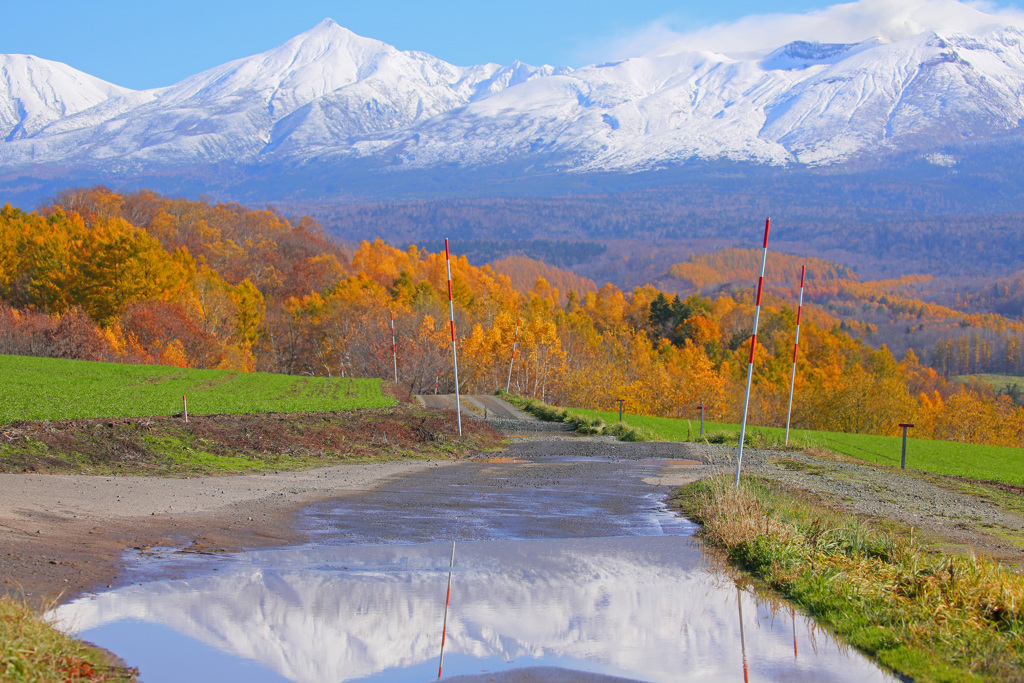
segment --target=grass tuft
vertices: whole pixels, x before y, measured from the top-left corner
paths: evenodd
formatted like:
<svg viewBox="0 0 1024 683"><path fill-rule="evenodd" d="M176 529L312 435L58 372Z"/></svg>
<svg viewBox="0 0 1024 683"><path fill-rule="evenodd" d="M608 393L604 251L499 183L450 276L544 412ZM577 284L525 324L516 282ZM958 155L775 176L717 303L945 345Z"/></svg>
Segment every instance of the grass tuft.
<svg viewBox="0 0 1024 683"><path fill-rule="evenodd" d="M30 608L8 596L0 596L0 680L16 683L25 682L41 683L134 681L138 672L111 663L109 654L57 631Z"/></svg>

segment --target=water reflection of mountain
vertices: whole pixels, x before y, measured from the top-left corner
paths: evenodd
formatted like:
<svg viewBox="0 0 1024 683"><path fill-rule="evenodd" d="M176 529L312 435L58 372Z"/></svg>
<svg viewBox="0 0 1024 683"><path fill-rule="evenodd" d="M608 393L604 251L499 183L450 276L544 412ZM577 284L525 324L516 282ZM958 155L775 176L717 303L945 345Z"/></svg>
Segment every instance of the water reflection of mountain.
<svg viewBox="0 0 1024 683"><path fill-rule="evenodd" d="M446 652L527 664L533 658L566 658L599 662L606 672L650 680L677 680L684 670L688 681L714 680L743 671L736 588L700 567L701 555L688 538L662 537L548 541L467 543L458 545ZM57 617L80 632L125 619L157 622L214 647L247 658L296 681L346 681L437 659L450 545L416 545L252 552L198 579L140 584L70 603L57 610ZM793 629L789 614L774 616L744 596L745 645L752 673L771 678L866 681L883 677L859 655L843 653L830 639L812 632L810 623L798 618L794 626L802 644L799 659L794 660Z"/></svg>

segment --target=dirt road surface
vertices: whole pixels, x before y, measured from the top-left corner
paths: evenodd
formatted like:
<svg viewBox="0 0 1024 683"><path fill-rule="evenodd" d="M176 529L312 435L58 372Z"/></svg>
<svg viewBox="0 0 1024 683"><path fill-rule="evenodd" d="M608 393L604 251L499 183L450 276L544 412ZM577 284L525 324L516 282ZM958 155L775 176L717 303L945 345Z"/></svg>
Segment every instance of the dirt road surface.
<svg viewBox="0 0 1024 683"><path fill-rule="evenodd" d="M199 478L184 478L24 474L0 474L0 571L8 594L25 595L31 603L61 595L64 600L116 581L120 559L126 549L157 546L182 547L203 552L293 543L302 539L291 529L295 511L317 502L380 485L394 476L452 464L440 461L402 461L346 465L307 471Z"/></svg>
<svg viewBox="0 0 1024 683"><path fill-rule="evenodd" d="M24 474L0 474L0 570L8 593L23 594L32 601L60 596L64 599L116 582L125 549L167 546L209 552L301 542L294 526L296 511L315 503L386 485L390 480L428 468L461 466L451 461L400 461L387 463L346 465L308 471L205 478L118 477ZM1013 505L1022 492L977 488L967 491L960 481L865 465L844 458L824 458L798 453L745 449L744 471L776 479L852 513L894 519L909 525L944 548L988 554L1011 566L1024 567L1024 504ZM623 443L608 437L579 437L567 431L566 425L538 422L495 397L465 396L462 405L465 418L486 420L512 438L505 457L535 459L555 454L586 460L591 457L662 460L644 481L652 487L675 487L706 476L734 471L735 448L703 444ZM512 468L512 478L501 485L530 486L529 470ZM453 397L420 397L427 407L454 408Z"/></svg>

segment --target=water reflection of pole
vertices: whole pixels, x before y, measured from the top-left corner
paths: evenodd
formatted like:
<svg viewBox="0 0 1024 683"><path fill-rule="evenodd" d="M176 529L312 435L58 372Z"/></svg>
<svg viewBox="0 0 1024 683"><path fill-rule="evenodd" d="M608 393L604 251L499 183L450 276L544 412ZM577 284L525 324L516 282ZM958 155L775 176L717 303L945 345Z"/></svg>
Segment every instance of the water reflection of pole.
<svg viewBox="0 0 1024 683"><path fill-rule="evenodd" d="M791 612L793 628L793 635L794 657L795 662L798 658L797 637L795 619L795 608L791 606Z"/></svg>
<svg viewBox="0 0 1024 683"><path fill-rule="evenodd" d="M742 593L738 584L737 587L737 601L739 616L739 621L741 641L741 647L743 671L744 683L749 683L749 678L748 665L745 644L745 638L743 622L742 603Z"/></svg>
<svg viewBox="0 0 1024 683"><path fill-rule="evenodd" d="M438 679L442 678L443 661L448 612L450 600L451 587L455 553L455 543L453 540L447 590L445 610L444 615L442 637L440 654Z"/></svg>

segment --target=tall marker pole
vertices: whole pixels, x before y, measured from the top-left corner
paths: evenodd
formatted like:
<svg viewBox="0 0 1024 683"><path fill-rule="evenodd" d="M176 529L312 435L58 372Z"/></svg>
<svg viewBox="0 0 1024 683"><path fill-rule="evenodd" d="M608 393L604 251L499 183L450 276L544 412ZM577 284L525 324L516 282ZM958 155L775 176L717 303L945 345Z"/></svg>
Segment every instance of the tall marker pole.
<svg viewBox="0 0 1024 683"><path fill-rule="evenodd" d="M514 340L511 359L510 364L506 389L506 393L510 392L509 391L514 362L516 354L518 336L519 326L518 321L516 327L514 336Z"/></svg>
<svg viewBox="0 0 1024 683"><path fill-rule="evenodd" d="M797 370L797 360L802 309L802 303L804 294L805 266L802 266L799 298L793 357L789 403L787 414L786 428L784 444L788 445L790 429L796 370Z"/></svg>
<svg viewBox="0 0 1024 683"><path fill-rule="evenodd" d="M741 429L739 436L739 442L735 480L735 487L739 486L747 418L752 381L753 365L756 346L757 334L767 255L767 249L770 225L770 218L767 218L765 226L761 272L758 283L755 307L755 312L751 342L744 404L742 416Z"/></svg>
<svg viewBox="0 0 1024 683"><path fill-rule="evenodd" d="M451 589L452 577L452 573L454 565L455 549L455 543L453 540L450 568L448 578L448 583L444 616L442 636L439 664L438 678L442 678L443 661L444 649L446 637L446 631Z"/></svg>
<svg viewBox="0 0 1024 683"><path fill-rule="evenodd" d="M450 259L449 240L445 237L446 264L447 270L447 283L449 296L450 310L450 325L452 345L455 388L456 407L458 428L459 436L462 436L460 397L459 388L456 338L454 320L454 309Z"/></svg>
<svg viewBox="0 0 1024 683"><path fill-rule="evenodd" d="M394 361L394 380L396 384L398 384L397 361L397 353L395 329L394 317L393 310L390 313L390 320L392 335L393 363Z"/></svg>

